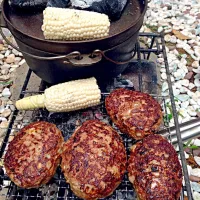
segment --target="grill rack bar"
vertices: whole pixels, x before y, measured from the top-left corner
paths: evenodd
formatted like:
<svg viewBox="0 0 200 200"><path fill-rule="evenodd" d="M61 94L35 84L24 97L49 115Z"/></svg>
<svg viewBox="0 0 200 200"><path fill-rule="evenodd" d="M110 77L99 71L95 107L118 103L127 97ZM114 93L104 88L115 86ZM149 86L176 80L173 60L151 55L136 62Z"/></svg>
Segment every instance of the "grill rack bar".
<svg viewBox="0 0 200 200"><path fill-rule="evenodd" d="M151 43L149 48L145 48L141 47L139 41L137 44L137 62L139 67L138 70L139 90L143 92L143 81L141 64L142 58L145 60L149 60L151 54L153 53L157 55L162 54L165 62L165 66L167 74L167 79L169 87L169 94L171 101L172 108L176 129L178 141L179 149L183 170L185 182L186 187L183 187L182 193L180 199L182 200L184 199L184 195L183 191L186 190L187 194L189 200L193 200L190 184L187 168L184 151L180 131L174 98L170 76L169 67L167 59L167 54L165 48L164 38L163 34L149 33L140 33L140 38L144 37L151 38ZM0 149L0 158L2 158L8 143L9 137L12 133L11 132L14 123L19 112L17 109L12 114L8 129L5 137ZM20 94L19 99L23 98L27 94L32 94L41 93L46 87L46 83L42 81L39 91L26 91L27 86L29 82L32 72L33 71L29 70L26 77L25 81ZM9 189L6 197L9 199L16 196L11 194L13 189L16 186L12 183L10 183ZM22 196L22 199L36 199L35 196L28 195L29 192L26 189ZM167 111L165 99L157 94L156 98L163 100L165 109ZM170 133L170 128L168 127L169 123L169 118L165 124L169 129ZM67 197L67 199L78 199L72 196L73 197ZM38 195L37 195L37 199L44 199ZM59 187L63 180L59 180ZM58 194L57 195L57 199L61 199ZM103 95L104 96L108 95L105 92ZM41 111L43 116L44 112L45 111ZM18 193L17 198L21 195ZM37 116L37 120L41 117ZM7 176L5 180L9 180ZM63 188L67 188L64 185ZM1 190L0 192L0 198L1 196ZM120 198L115 197L119 200ZM2 177L0 175L0 180ZM122 189L118 191L123 191ZM125 192L128 189L126 188ZM5 179L5 175L3 178ZM161 40L161 42L158 41Z"/></svg>

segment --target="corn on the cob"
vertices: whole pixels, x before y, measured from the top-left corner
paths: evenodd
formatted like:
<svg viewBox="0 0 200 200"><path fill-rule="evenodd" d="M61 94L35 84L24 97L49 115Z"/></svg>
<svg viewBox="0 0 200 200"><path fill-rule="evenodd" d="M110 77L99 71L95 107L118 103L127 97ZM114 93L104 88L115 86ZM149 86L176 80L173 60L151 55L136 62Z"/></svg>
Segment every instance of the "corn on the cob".
<svg viewBox="0 0 200 200"><path fill-rule="evenodd" d="M89 11L78 10L72 9L56 8L50 7L48 7L44 10L43 15L44 18L43 21L42 29L45 39L60 40L80 40L95 39L104 37L108 35L109 33L110 24L109 19L107 15Z"/></svg>
<svg viewBox="0 0 200 200"><path fill-rule="evenodd" d="M95 78L90 78L86 79L79 80L73 81L71 81L53 86L45 90L44 94L40 95L33 96L27 97L16 102L16 106L18 110L27 110L46 107L47 110L51 112L67 112L81 109L97 105L100 103L101 93L99 89Z"/></svg>

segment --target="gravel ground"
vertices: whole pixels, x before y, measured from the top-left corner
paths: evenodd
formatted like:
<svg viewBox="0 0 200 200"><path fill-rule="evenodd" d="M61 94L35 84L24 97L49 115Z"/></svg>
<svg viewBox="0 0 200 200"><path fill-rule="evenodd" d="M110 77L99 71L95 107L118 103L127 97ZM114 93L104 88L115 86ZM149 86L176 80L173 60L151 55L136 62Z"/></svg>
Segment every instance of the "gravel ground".
<svg viewBox="0 0 200 200"><path fill-rule="evenodd" d="M141 32L160 32L164 31L167 48L168 59L170 67L171 76L179 120L180 124L195 118L200 117L200 67L199 63L200 57L200 0L172 0L152 0L149 4L144 23ZM25 63L22 54L8 46L0 36L0 143L2 140L8 125L11 113L14 109L14 102L11 100L12 96L12 88L14 88L13 81L15 70ZM190 140L185 144L186 148L186 156L188 163L188 170L190 175L191 183L195 200L200 200L200 139ZM157 63L160 69L162 84L162 95L168 97L169 94L168 87L166 80L167 78L162 56L158 56ZM8 31L5 31L6 36L14 43L13 39ZM170 114L170 126L174 126L173 118ZM168 113L170 113L170 103L168 109ZM149 41L147 40L144 42L148 45Z"/></svg>

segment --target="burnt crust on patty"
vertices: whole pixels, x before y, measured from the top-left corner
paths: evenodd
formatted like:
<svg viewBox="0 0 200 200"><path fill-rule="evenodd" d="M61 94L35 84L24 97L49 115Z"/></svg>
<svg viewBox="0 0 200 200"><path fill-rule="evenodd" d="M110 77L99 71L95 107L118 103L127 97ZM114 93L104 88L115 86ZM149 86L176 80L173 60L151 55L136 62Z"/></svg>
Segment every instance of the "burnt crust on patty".
<svg viewBox="0 0 200 200"><path fill-rule="evenodd" d="M55 173L56 169L60 162L60 155L62 152L62 148L64 141L61 131L53 124L46 122L42 121L32 123L20 130L14 138L10 143L4 159L4 164L7 174L14 183L18 186L24 188L36 188L47 183L52 177Z"/></svg>
<svg viewBox="0 0 200 200"><path fill-rule="evenodd" d="M85 199L91 200L95 199L104 198L112 194L121 182L126 169L126 153L124 145L122 140L118 133L110 126L98 120L89 120L84 123L81 127L77 129L70 139L65 143L63 152L62 157L61 167L67 182L69 183L72 190L78 197Z"/></svg>
<svg viewBox="0 0 200 200"><path fill-rule="evenodd" d="M174 148L166 139L159 135L149 135L141 141L132 147L130 157L128 161L128 174L130 182L132 183L135 189L140 200L177 200L179 199L182 186L182 171L180 163L176 152Z"/></svg>
<svg viewBox="0 0 200 200"><path fill-rule="evenodd" d="M148 94L137 91L133 91L123 88L115 90L106 98L105 103L107 112L120 131L127 134L134 139L139 140L150 134L157 132L162 122L163 116L161 107L159 103L152 97Z"/></svg>

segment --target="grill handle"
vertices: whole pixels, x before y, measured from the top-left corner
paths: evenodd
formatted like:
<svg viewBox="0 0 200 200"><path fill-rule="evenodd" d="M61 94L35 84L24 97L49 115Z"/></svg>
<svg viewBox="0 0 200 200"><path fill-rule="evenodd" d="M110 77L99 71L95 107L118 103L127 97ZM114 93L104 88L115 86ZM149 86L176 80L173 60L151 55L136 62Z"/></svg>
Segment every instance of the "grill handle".
<svg viewBox="0 0 200 200"><path fill-rule="evenodd" d="M182 139L184 142L190 139L192 139L198 137L200 133L200 118L198 118L193 120L180 124L180 130ZM177 144L177 140L176 131L175 127L171 127L170 129L165 129L159 132L159 134L163 135L165 137L171 137L171 140L173 144Z"/></svg>
<svg viewBox="0 0 200 200"><path fill-rule="evenodd" d="M133 52L131 52L131 58L123 62L116 61L106 56L106 52L110 51L120 45L118 45L112 48L105 51L99 50L100 49L95 50L90 54L82 54L78 51L75 51L70 53L66 55L61 55L50 57L44 57L33 55L21 50L16 46L13 44L8 40L3 32L2 28L7 28L8 30L8 27L3 17L1 7L0 10L0 33L3 38L6 42L6 43L16 50L27 56L40 60L46 60L50 61L57 60L65 59L65 61L63 61L63 63L68 64L72 64L72 65L81 67L82 66L90 66L94 64L99 63L102 59L103 58L110 62L111 62L117 65L121 65L129 63L135 56L136 52L136 44Z"/></svg>

